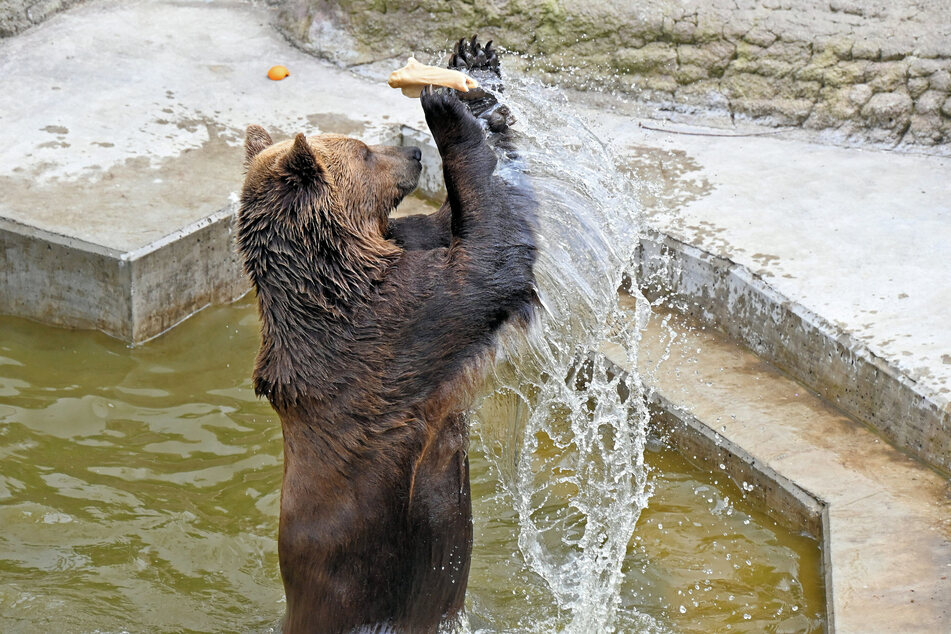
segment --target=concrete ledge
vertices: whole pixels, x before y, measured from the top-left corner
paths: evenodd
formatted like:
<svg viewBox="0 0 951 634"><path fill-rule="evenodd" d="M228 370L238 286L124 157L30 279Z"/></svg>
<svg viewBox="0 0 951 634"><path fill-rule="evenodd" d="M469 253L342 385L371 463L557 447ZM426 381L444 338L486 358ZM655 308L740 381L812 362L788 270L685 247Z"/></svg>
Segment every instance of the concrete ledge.
<svg viewBox="0 0 951 634"><path fill-rule="evenodd" d="M119 336L131 331L131 296L117 291L121 287L131 287L131 272L118 251L76 239L54 234L0 217L0 285L4 289L0 296L0 312L25 317L53 325L95 329Z"/></svg>
<svg viewBox="0 0 951 634"><path fill-rule="evenodd" d="M234 209L229 207L134 251L124 252L0 218L0 278L4 291L0 295L0 311L59 326L96 329L132 343L140 343L160 334L206 305L233 301L248 291L248 284L233 249L232 226Z"/></svg>
<svg viewBox="0 0 951 634"><path fill-rule="evenodd" d="M656 313L645 330L637 356L639 373L650 392L658 429L686 458L733 478L745 493L761 503L775 519L821 538L830 631L864 633L881 632L929 632L951 631L951 489L946 478L900 452L746 350L701 325L694 325L673 314L669 321ZM628 355L621 350L607 347L607 357L624 370ZM621 302L634 301L622 295Z"/></svg>
<svg viewBox="0 0 951 634"><path fill-rule="evenodd" d="M750 498L771 517L788 527L805 532L820 540L823 535L823 518L826 513L826 504L752 455L736 443L722 436L688 412L679 408L661 393L654 391L650 395L651 420L655 432L669 446L675 449L689 461L704 470L723 472Z"/></svg>
<svg viewBox="0 0 951 634"><path fill-rule="evenodd" d="M662 233L651 231L646 234L640 245L640 281L642 289L649 298L664 297L667 306L722 330L729 336L743 343L759 356L790 374L844 411L882 432L889 440L918 458L944 471L951 471L951 413L945 399L918 384L884 359L872 354L864 344L811 311L781 295L759 277L728 259L716 256Z"/></svg>
<svg viewBox="0 0 951 634"><path fill-rule="evenodd" d="M251 288L234 247L233 224L236 208L232 206L194 223L160 240L134 252L123 255L133 267L130 293L132 300L131 341L139 342L158 335L206 306L231 302L244 295Z"/></svg>

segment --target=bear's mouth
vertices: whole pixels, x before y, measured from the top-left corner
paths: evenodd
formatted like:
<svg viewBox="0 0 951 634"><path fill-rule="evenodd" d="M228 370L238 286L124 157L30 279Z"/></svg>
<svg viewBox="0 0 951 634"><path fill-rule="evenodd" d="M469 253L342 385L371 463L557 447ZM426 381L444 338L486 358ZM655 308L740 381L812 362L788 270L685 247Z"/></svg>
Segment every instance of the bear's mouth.
<svg viewBox="0 0 951 634"><path fill-rule="evenodd" d="M411 167L403 179L398 183L397 187L399 194L398 198L394 204L394 208L409 194L417 188L422 168L421 161L413 159L410 163Z"/></svg>
<svg viewBox="0 0 951 634"><path fill-rule="evenodd" d="M416 189L418 182L418 177L411 182L407 181L399 183L397 187L397 196L395 197L385 215L388 217L391 214L396 210L406 197Z"/></svg>

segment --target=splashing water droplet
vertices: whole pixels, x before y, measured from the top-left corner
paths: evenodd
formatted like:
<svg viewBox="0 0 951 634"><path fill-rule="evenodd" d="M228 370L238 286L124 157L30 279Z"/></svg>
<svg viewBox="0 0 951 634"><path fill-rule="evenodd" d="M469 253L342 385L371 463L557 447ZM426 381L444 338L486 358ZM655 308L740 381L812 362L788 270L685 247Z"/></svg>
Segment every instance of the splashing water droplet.
<svg viewBox="0 0 951 634"><path fill-rule="evenodd" d="M636 368L638 336L650 313L649 303L638 293L636 284L629 284L636 300L634 309L619 306L618 289L637 277L634 263L641 221L632 178L619 172L615 154L572 112L563 94L527 79L508 77L504 99L517 120L519 161L534 188L539 207L537 286L540 303L537 327L527 335L515 333L505 340L503 361L496 370L496 391L479 403L475 423L485 446L499 448L488 456L498 474L503 494L517 513L519 550L527 568L543 579L553 599L551 623L535 623L533 629L557 629L565 632L632 631L645 617L627 608L619 610L622 567L636 522L648 499L644 453L648 415L642 383L636 374L621 373L605 352L610 347L626 358L620 361ZM507 178L507 168L502 158L499 173Z"/></svg>

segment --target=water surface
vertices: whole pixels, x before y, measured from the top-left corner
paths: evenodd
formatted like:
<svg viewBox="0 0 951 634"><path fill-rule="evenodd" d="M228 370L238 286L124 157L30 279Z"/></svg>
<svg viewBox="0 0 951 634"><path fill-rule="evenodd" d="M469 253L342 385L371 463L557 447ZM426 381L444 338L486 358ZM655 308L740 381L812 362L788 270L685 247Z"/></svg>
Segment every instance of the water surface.
<svg viewBox="0 0 951 634"><path fill-rule="evenodd" d="M253 397L249 378L258 340L257 318L250 299L207 310L162 337L134 349L98 333L49 328L14 318L0 318L0 632L265 631L277 625L284 608L276 554L281 458L280 427L268 404ZM817 542L783 529L744 502L741 491L715 474L701 473L672 452L654 446L645 453L652 497L641 515L625 561L618 603L623 615L618 630L783 632L821 630L822 593ZM468 601L472 630L524 632L545 631L571 620L545 583L526 562L519 545L519 520L500 488L497 464L486 459L480 436L474 436L472 456L475 543ZM569 561L575 549L553 543L552 549Z"/></svg>

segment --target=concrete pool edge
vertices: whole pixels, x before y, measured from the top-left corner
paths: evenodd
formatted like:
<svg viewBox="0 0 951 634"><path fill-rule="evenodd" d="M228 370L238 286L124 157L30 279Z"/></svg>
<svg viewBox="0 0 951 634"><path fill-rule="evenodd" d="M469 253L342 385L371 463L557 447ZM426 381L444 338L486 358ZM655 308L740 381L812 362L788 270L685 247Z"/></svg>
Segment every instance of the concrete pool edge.
<svg viewBox="0 0 951 634"><path fill-rule="evenodd" d="M0 264L0 277L4 290L0 295L0 312L62 327L95 329L132 344L142 343L161 334L208 305L228 303L244 295L249 287L233 247L232 228L235 206L229 205L142 247L126 252L0 217Z"/></svg>
<svg viewBox="0 0 951 634"><path fill-rule="evenodd" d="M689 325L674 313L675 338L666 333L663 318L651 319L638 348L637 362L654 414L655 431L685 458L714 473L722 472L775 519L790 528L805 530L820 540L829 632L934 632L951 628L951 506L948 481L938 473L901 452L747 350L703 326ZM630 369L627 351L607 344L603 352L621 371Z"/></svg>
<svg viewBox="0 0 951 634"><path fill-rule="evenodd" d="M828 507L826 503L748 452L738 444L722 436L687 411L677 407L656 390L651 390L649 396L652 425L658 425L656 430L666 442L687 460L701 468L716 469L723 465L722 471L748 496L771 517L780 520L787 528L804 531L821 543L822 559L821 573L825 595L825 607L826 631L836 632L829 538L831 533Z"/></svg>
<svg viewBox="0 0 951 634"><path fill-rule="evenodd" d="M666 446L678 452L685 460L702 470L722 472L748 497L769 516L791 530L804 532L820 543L822 567L820 571L825 597L826 632L835 632L835 608L829 538L831 534L829 508L827 503L775 469L735 441L719 433L712 427L666 397L657 383L647 380L645 387L651 425L650 434ZM608 362L622 375L627 376L626 353L615 345L606 343L602 349Z"/></svg>
<svg viewBox="0 0 951 634"><path fill-rule="evenodd" d="M732 440L721 435L687 411L677 406L656 389L651 389L648 398L653 430L665 442L680 453L689 461L708 470L724 472L749 497L775 519L782 521L787 527L803 531L821 541L823 534L823 515L826 511L827 504L772 468Z"/></svg>
<svg viewBox="0 0 951 634"><path fill-rule="evenodd" d="M661 231L647 230L640 240L638 262L641 289L652 301L664 296L663 305L740 343L756 357L786 373L840 411L882 435L906 457L858 424L842 434L848 440L861 436L867 455L882 451L881 471L903 470L904 491L883 479L866 474L870 466L809 442L822 433L823 424L785 444L754 436L726 438L689 403L677 404L668 397L672 389L655 383L653 405L684 431L671 437L687 458L693 454L689 448L705 444L710 464L726 451L769 487L758 494L772 514L821 538L829 631L937 631L951 626L951 529L937 508L950 517L948 470L951 465L951 424L944 398L911 379L886 359L874 355L865 344L813 312L787 298L743 266L676 239ZM795 462L798 454L813 463L806 471L780 469L775 460ZM838 463L836 467L855 465L847 475L838 469L824 469L819 455ZM849 427L848 421L832 421L830 428ZM932 604L913 606L927 595ZM855 491L848 493L850 478Z"/></svg>
<svg viewBox="0 0 951 634"><path fill-rule="evenodd" d="M880 432L892 443L924 462L946 473L951 471L951 406L944 397L908 376L888 360L871 352L865 344L812 311L780 294L764 280L743 266L656 230L647 230L641 240L638 265L641 289L652 300L664 294L666 305L683 314L720 329L733 339L741 342L758 356L791 375L843 411Z"/></svg>

